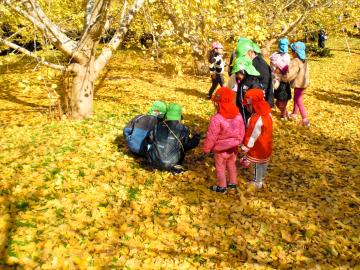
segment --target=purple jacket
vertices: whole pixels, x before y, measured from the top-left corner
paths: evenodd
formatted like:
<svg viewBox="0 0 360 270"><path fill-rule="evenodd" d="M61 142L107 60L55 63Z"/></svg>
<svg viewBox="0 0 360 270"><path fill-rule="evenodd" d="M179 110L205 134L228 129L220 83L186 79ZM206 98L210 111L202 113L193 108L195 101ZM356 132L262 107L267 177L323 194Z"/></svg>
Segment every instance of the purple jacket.
<svg viewBox="0 0 360 270"><path fill-rule="evenodd" d="M243 119L239 113L234 119L228 119L224 118L221 114L217 113L217 114L211 117L210 123L208 129L206 138L203 147L203 151L208 154L210 151L219 152L227 150L231 148L239 146L242 142L244 137L245 131L245 127Z"/></svg>

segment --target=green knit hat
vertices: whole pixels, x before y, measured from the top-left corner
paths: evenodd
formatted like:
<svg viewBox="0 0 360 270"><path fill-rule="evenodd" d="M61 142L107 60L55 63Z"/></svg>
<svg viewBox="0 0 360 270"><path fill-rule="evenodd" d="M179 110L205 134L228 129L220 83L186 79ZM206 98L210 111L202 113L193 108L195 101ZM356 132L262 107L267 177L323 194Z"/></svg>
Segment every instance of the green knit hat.
<svg viewBox="0 0 360 270"><path fill-rule="evenodd" d="M180 121L182 117L182 109L180 105L175 103L172 103L168 105L168 108L166 114L166 120L176 120Z"/></svg>
<svg viewBox="0 0 360 270"><path fill-rule="evenodd" d="M260 53L261 51L260 47L255 43L251 40L246 38L240 37L238 40L236 48L236 52L238 56L242 56L246 55L249 50L253 50L256 53Z"/></svg>
<svg viewBox="0 0 360 270"><path fill-rule="evenodd" d="M238 72L240 71L244 71L244 69L247 73L247 74L255 76L259 76L260 74L253 65L251 60L247 57L243 56L244 57L240 57L236 58L234 66L232 72L233 74Z"/></svg>
<svg viewBox="0 0 360 270"><path fill-rule="evenodd" d="M167 106L165 102L159 101L154 101L154 102L148 112L149 115L157 116L162 117L166 114L167 110Z"/></svg>

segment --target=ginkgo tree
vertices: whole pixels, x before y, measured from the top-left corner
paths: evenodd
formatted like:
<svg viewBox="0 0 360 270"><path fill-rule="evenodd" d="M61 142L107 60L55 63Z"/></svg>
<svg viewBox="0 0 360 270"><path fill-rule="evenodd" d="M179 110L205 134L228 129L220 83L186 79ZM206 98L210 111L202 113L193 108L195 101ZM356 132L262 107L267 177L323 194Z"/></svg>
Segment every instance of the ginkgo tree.
<svg viewBox="0 0 360 270"><path fill-rule="evenodd" d="M36 52L32 52L12 41L11 36L6 38L0 36L0 42L11 48L34 58L40 63L63 73L61 85L57 90L59 95L61 113L75 119L83 119L93 115L94 84L96 79L112 57L116 50L122 42L133 18L143 5L146 0L134 0L128 9L126 0L122 4L121 8L118 2L113 5L111 0L102 0L72 1L64 1L26 0L21 1L9 0L0 1L3 6L1 10L4 14L3 18L9 18L8 23L17 23L21 26L27 22L36 28L37 32L49 46L44 46L50 50L53 46L63 54L65 61L54 62L39 56ZM116 30L110 41L97 52L100 38L110 26ZM78 39L71 38L68 32L72 31L77 31L81 33ZM54 9L63 5L68 13L63 13L61 9ZM78 23L80 14L82 23ZM20 28L13 36L21 30Z"/></svg>
<svg viewBox="0 0 360 270"><path fill-rule="evenodd" d="M337 8L343 4L352 5L348 1L340 0L336 1L324 0L261 0L257 1L249 0L236 1L192 0L187 1L169 0L158 0L152 4L154 19L162 24L172 35L172 39L177 41L178 51L182 52L185 50L192 55L197 65L205 64L207 52L212 41L217 40L226 44L234 46L238 37L242 36L252 39L264 48L264 52L268 53L272 44L273 44L281 37L289 35L294 35L297 31L302 32L304 27L312 23L317 19L316 15L322 12ZM171 57L169 61L180 61L175 57ZM337 15L331 12L331 16L336 20ZM183 53L179 53L179 58L183 57Z"/></svg>

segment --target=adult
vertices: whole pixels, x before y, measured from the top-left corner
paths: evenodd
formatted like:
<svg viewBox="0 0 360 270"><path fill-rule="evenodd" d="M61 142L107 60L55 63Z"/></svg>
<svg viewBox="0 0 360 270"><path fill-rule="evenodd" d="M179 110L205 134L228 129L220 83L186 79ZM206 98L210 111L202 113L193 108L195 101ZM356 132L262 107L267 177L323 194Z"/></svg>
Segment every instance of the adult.
<svg viewBox="0 0 360 270"><path fill-rule="evenodd" d="M307 63L306 58L306 51L305 53L306 45L302 42L296 42L291 44L291 47L293 59L291 61L288 70L286 74L282 76L282 80L291 82L291 85L294 89L294 107L293 112L291 116L292 119L297 119L297 115L300 111L302 118L301 124L305 126L309 126L310 124L307 118L307 113L304 104L304 93L309 84L309 72Z"/></svg>
<svg viewBox="0 0 360 270"><path fill-rule="evenodd" d="M146 115L143 114L135 116L134 118L130 120L123 130L124 137L125 137L128 149L134 154L140 156L145 156L146 151L147 141L150 131L154 128L159 121L162 121L167 109L166 103L159 101L155 101L151 107Z"/></svg>
<svg viewBox="0 0 360 270"><path fill-rule="evenodd" d="M318 47L322 49L325 48L325 41L327 40L327 36L325 31L324 29L320 29L318 33Z"/></svg>
<svg viewBox="0 0 360 270"><path fill-rule="evenodd" d="M270 66L266 62L263 57L260 49L258 45L249 39L244 38L240 38L237 43L236 51L237 57L245 56L250 58L253 65L260 74L259 76L259 80L262 85L262 88L265 92L265 99L269 104L271 108L274 107L274 97L272 81L272 75Z"/></svg>
<svg viewBox="0 0 360 270"><path fill-rule="evenodd" d="M189 150L196 147L199 143L200 139L200 135L196 134L191 138L189 128L181 123L182 117L182 110L181 106L175 103L173 103L168 105L167 112L166 111L165 121L159 122L149 135L149 141L147 153L148 160L150 165L156 168L167 170L172 172L175 174L182 173L183 169L181 166L185 157L185 153Z"/></svg>

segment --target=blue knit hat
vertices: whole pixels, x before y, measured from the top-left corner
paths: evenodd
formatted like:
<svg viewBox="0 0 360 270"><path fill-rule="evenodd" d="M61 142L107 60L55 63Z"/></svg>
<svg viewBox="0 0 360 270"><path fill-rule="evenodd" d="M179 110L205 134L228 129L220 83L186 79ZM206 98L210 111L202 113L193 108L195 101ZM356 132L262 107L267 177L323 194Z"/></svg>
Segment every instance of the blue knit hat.
<svg viewBox="0 0 360 270"><path fill-rule="evenodd" d="M296 43L292 43L290 47L291 47L292 51L294 51L301 60L305 60L306 58L306 53L305 51L306 47L304 43L302 42L294 42Z"/></svg>
<svg viewBox="0 0 360 270"><path fill-rule="evenodd" d="M289 42L287 38L281 38L278 43L279 51L281 53L288 53L288 48Z"/></svg>

